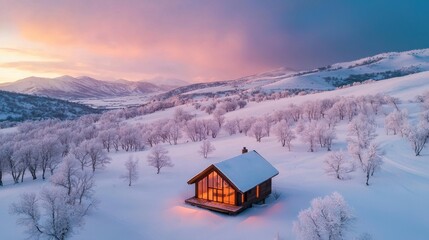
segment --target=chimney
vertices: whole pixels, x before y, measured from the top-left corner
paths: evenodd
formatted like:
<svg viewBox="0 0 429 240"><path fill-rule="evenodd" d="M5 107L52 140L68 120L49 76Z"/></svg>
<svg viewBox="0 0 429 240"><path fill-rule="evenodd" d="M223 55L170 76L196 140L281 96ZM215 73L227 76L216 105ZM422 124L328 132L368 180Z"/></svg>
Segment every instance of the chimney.
<svg viewBox="0 0 429 240"><path fill-rule="evenodd" d="M249 150L245 147L243 147L242 152L242 154L249 152L247 151Z"/></svg>

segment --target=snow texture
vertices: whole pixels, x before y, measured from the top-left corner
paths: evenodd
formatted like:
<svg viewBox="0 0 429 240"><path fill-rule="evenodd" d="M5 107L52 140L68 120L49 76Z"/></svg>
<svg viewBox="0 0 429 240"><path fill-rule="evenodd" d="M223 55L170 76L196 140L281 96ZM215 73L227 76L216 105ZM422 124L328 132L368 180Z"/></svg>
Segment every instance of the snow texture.
<svg viewBox="0 0 429 240"><path fill-rule="evenodd" d="M279 171L275 168L265 159L259 154L254 150L249 152L224 161L214 164L214 166L226 176L241 192L245 192L251 189L257 185L279 174Z"/></svg>

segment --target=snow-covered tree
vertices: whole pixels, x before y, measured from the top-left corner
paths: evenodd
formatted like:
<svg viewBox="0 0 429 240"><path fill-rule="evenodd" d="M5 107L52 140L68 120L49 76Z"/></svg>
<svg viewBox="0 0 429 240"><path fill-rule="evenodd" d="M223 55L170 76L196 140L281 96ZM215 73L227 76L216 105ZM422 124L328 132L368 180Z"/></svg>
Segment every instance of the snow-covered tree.
<svg viewBox="0 0 429 240"><path fill-rule="evenodd" d="M100 139L102 143L104 148L109 152L111 151L109 150L113 147L113 143L115 139L115 138L119 138L118 133L116 129L109 128L109 129L104 130L99 133L99 139Z"/></svg>
<svg viewBox="0 0 429 240"><path fill-rule="evenodd" d="M295 134L292 129L289 123L285 120L281 120L281 121L277 123L274 127L274 133L276 136L279 142L281 142L281 143L283 147L287 146L289 151L291 150L291 144L292 140L296 138Z"/></svg>
<svg viewBox="0 0 429 240"><path fill-rule="evenodd" d="M404 130L404 124L406 123L408 116L406 109L405 109L401 111L394 111L385 117L385 126L386 132L388 135L391 130L395 136L398 132L400 132L402 137L404 133L403 128Z"/></svg>
<svg viewBox="0 0 429 240"><path fill-rule="evenodd" d="M208 154L213 152L215 149L215 148L211 143L209 140L204 140L202 143L201 147L200 145L200 150L197 152L200 154L205 158L207 158Z"/></svg>
<svg viewBox="0 0 429 240"><path fill-rule="evenodd" d="M128 186L131 186L133 182L137 181L139 176L138 171L138 158L137 160L133 160L133 159L131 156L125 163L124 165L126 169L126 173L121 176L121 178L125 180L128 184Z"/></svg>
<svg viewBox="0 0 429 240"><path fill-rule="evenodd" d="M346 178L348 173L354 171L354 166L352 162L347 160L343 151L335 151L330 153L329 153L325 159L324 164L325 162L325 170L327 174L333 175L338 179L344 179Z"/></svg>
<svg viewBox="0 0 429 240"><path fill-rule="evenodd" d="M376 132L375 134L376 129L375 125L374 120L369 117L362 114L359 114L349 123L348 128L348 134L349 138L348 139L349 145L352 144L355 149L351 151L352 155L360 154L359 153L360 150L368 148L372 140L376 137Z"/></svg>
<svg viewBox="0 0 429 240"><path fill-rule="evenodd" d="M185 122L191 120L193 117L190 113L181 108L176 108L173 117L174 121L177 123Z"/></svg>
<svg viewBox="0 0 429 240"><path fill-rule="evenodd" d="M231 120L227 120L224 125L223 127L228 133L230 135L236 134L238 129L237 122L233 119Z"/></svg>
<svg viewBox="0 0 429 240"><path fill-rule="evenodd" d="M311 207L300 212L298 216L298 220L294 222L293 229L298 239L307 240L340 240L347 239L347 232L352 225L354 217L348 205L340 193L335 192L330 195L320 198L313 199L311 203Z"/></svg>
<svg viewBox="0 0 429 240"><path fill-rule="evenodd" d="M7 171L9 169L9 165L12 160L13 152L13 146L9 141L8 139L13 137L10 135L0 135L0 186L3 186L3 176Z"/></svg>
<svg viewBox="0 0 429 240"><path fill-rule="evenodd" d="M312 122L308 122L304 123L300 122L297 126L297 130L300 134L301 140L303 143L308 144L310 152L314 152L316 150L317 140L318 142L317 127L317 122L313 121Z"/></svg>
<svg viewBox="0 0 429 240"><path fill-rule="evenodd" d="M213 113L213 119L218 123L219 127L223 127L222 126L225 120L225 116L223 115L227 112L222 108L216 108L216 109Z"/></svg>
<svg viewBox="0 0 429 240"><path fill-rule="evenodd" d="M424 148L429 139L429 122L423 121L421 120L417 125L412 127L410 125L406 131L406 135L416 156L419 156L421 152Z"/></svg>
<svg viewBox="0 0 429 240"><path fill-rule="evenodd" d="M362 154L361 152L361 157L358 162L359 163L365 175L366 179L366 184L368 187L370 177L372 177L375 172L379 169L383 162L382 161L380 154L379 149L377 144L371 143L369 147L367 149L363 149Z"/></svg>
<svg viewBox="0 0 429 240"><path fill-rule="evenodd" d="M265 125L265 121L260 119L257 120L257 121L253 123L251 127L249 132L251 136L255 137L257 142L261 142L261 139L266 136L267 136Z"/></svg>
<svg viewBox="0 0 429 240"><path fill-rule="evenodd" d="M252 126L252 125L256 120L252 117L248 118L242 119L241 118L239 126L241 131L247 136L248 133Z"/></svg>
<svg viewBox="0 0 429 240"><path fill-rule="evenodd" d="M185 123L185 131L190 140L194 142L205 140L207 137L202 121L195 119L192 120Z"/></svg>
<svg viewBox="0 0 429 240"><path fill-rule="evenodd" d="M157 145L158 146L153 147L149 155L148 156L148 162L149 166L155 167L157 170L157 174L159 174L161 169L164 167L172 167L174 166L170 158L167 154L168 154L168 150L167 150L161 146Z"/></svg>
<svg viewBox="0 0 429 240"><path fill-rule="evenodd" d="M69 198L68 202L74 204L78 203L81 204L86 199L92 202L93 190L94 184L93 173L87 170L81 170L79 162L71 155L67 155L63 160L59 167L58 171L49 179L53 185L64 189Z"/></svg>
<svg viewBox="0 0 429 240"><path fill-rule="evenodd" d="M98 139L92 139L90 140L86 140L86 142L82 143L85 147L84 149L87 154L89 161L89 163L91 167L94 173L96 169L100 169L104 168L106 164L110 163L110 159L104 151L102 145Z"/></svg>
<svg viewBox="0 0 429 240"><path fill-rule="evenodd" d="M42 179L45 179L45 175L47 168L55 166L59 164L64 149L58 141L58 137L54 135L50 134L44 136L41 140L37 141L34 145L35 150L40 162L40 166L42 171Z"/></svg>
<svg viewBox="0 0 429 240"><path fill-rule="evenodd" d="M182 132L180 127L179 124L175 123L174 120L170 120L163 126L163 130L166 134L167 143L168 142L171 144L177 145L178 141L182 136Z"/></svg>
<svg viewBox="0 0 429 240"><path fill-rule="evenodd" d="M46 188L41 192L40 197L33 193L28 193L21 195L20 201L11 205L10 209L10 213L19 216L18 223L26 228L26 231L29 237L37 239L48 239L63 240L68 239L80 228L84 226L84 218L93 207L93 203L83 204L77 204L73 205L69 203L67 194L60 189L54 188Z"/></svg>

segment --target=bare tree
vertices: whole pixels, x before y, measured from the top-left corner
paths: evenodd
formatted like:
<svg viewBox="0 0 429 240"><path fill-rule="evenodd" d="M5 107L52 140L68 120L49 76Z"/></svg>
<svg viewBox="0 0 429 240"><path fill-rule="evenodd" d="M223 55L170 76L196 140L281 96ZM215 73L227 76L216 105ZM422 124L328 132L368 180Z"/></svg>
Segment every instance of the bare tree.
<svg viewBox="0 0 429 240"><path fill-rule="evenodd" d="M133 159L131 156L125 163L126 173L120 177L122 178L126 181L127 181L129 186L131 186L133 182L137 181L139 176L138 171L138 158L137 160L133 160Z"/></svg>
<svg viewBox="0 0 429 240"><path fill-rule="evenodd" d="M424 121L420 121L420 122L417 126L408 128L406 135L413 149L416 156L419 156L421 152L424 148L429 138L429 123Z"/></svg>
<svg viewBox="0 0 429 240"><path fill-rule="evenodd" d="M297 126L297 131L300 132L302 142L308 144L310 152L314 152L316 149L318 139L317 132L317 122L313 121L312 122L300 123Z"/></svg>
<svg viewBox="0 0 429 240"><path fill-rule="evenodd" d="M258 120L252 124L251 129L250 127L250 132L249 132L251 136L255 137L257 142L261 142L261 139L266 136L267 136L265 125L265 122L262 120L260 119Z"/></svg>
<svg viewBox="0 0 429 240"><path fill-rule="evenodd" d="M153 147L150 154L148 156L148 160L149 166L154 166L157 170L157 174L159 174L161 169L164 167L172 167L174 166L170 158L167 154L169 154L167 150L161 146L157 145L158 146Z"/></svg>
<svg viewBox="0 0 429 240"><path fill-rule="evenodd" d="M35 148L37 152L38 156L40 160L40 166L42 170L42 177L43 181L45 178L45 174L48 167L54 165L60 161L60 158L63 150L62 149L61 145L58 141L58 137L57 137L53 135L46 135L46 136L35 144Z"/></svg>
<svg viewBox="0 0 429 240"><path fill-rule="evenodd" d="M52 176L50 180L53 185L65 189L69 199L68 201L73 204L77 203L82 204L84 199L88 199L92 201L93 190L94 184L93 173L89 171L80 169L79 163L73 156L69 155L64 158L64 159L60 166L58 171Z"/></svg>
<svg viewBox="0 0 429 240"><path fill-rule="evenodd" d="M21 195L20 201L11 205L9 213L20 216L17 223L24 226L29 237L39 239L39 238L61 240L69 239L76 231L76 230L84 225L83 219L93 207L92 203L86 204L77 204L73 205L68 203L68 197L63 190L55 188L45 188L38 197L33 193Z"/></svg>
<svg viewBox="0 0 429 240"><path fill-rule="evenodd" d="M324 162L326 167L325 170L328 174L335 175L337 179L341 179L339 180L345 179L347 174L353 171L354 171L354 166L351 162L346 160L345 155L342 151L337 151L339 152L331 152L326 158Z"/></svg>
<svg viewBox="0 0 429 240"><path fill-rule="evenodd" d="M322 240L341 240L346 239L346 233L352 225L354 217L351 212L350 208L342 196L339 193L335 192L323 198L316 198L311 201L311 207L300 212L298 216L298 220L294 222L293 229L298 239L305 240L313 239Z"/></svg>
<svg viewBox="0 0 429 240"><path fill-rule="evenodd" d="M209 140L204 140L201 146L200 145L200 150L198 152L205 158L207 158L208 154L213 152L215 149L215 148L211 143Z"/></svg>
<svg viewBox="0 0 429 240"><path fill-rule="evenodd" d="M88 143L87 148L86 150L91 161L92 172L93 171L94 173L96 169L100 168L104 168L106 164L110 163L110 159L107 155L106 152L103 151L103 147L101 143L96 139L90 139Z"/></svg>
<svg viewBox="0 0 429 240"><path fill-rule="evenodd" d="M376 144L371 143L367 150L365 149L362 155L362 161L359 161L360 164L362 169L365 174L366 178L366 184L368 187L370 177L374 175L375 171L377 171L380 167L382 163L383 163L379 152L378 145Z"/></svg>
<svg viewBox="0 0 429 240"><path fill-rule="evenodd" d="M390 129L392 131L395 136L398 132L401 133L402 136L404 132L403 131L404 125L406 122L408 115L408 114L405 108L404 110L400 111L394 111L385 117L385 124L386 134L388 134Z"/></svg>
<svg viewBox="0 0 429 240"><path fill-rule="evenodd" d="M281 120L281 121L277 123L274 127L274 133L276 136L279 142L281 142L282 146L284 147L287 145L289 151L291 151L291 144L292 140L296 138L296 137L291 127L287 122L286 120Z"/></svg>
<svg viewBox="0 0 429 240"><path fill-rule="evenodd" d="M227 120L224 125L225 126L223 126L226 131L227 131L230 136L237 133L238 128L237 123L237 121L233 119L234 120Z"/></svg>
<svg viewBox="0 0 429 240"><path fill-rule="evenodd" d="M7 140L12 136L4 135L0 135L0 186L3 186L3 181L2 181L4 173L8 170L9 164L12 160L13 150L12 144Z"/></svg>

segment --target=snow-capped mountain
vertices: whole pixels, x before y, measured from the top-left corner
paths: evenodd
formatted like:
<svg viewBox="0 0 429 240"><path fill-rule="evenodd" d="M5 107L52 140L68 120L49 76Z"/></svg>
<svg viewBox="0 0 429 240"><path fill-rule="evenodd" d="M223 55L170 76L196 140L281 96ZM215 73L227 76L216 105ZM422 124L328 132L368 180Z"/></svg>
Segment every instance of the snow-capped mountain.
<svg viewBox="0 0 429 240"><path fill-rule="evenodd" d="M112 82L99 80L85 76L76 78L69 76L61 76L63 77L51 78L29 77L15 82L2 84L0 86L0 90L23 93L62 99L75 99L96 98L117 97L146 94L165 91L166 89L147 82L135 82L123 80Z"/></svg>
<svg viewBox="0 0 429 240"><path fill-rule="evenodd" d="M155 78L146 79L141 82L145 82L153 84L167 90L169 90L180 87L185 86L190 84L190 83L180 79L174 78L155 77Z"/></svg>
<svg viewBox="0 0 429 240"><path fill-rule="evenodd" d="M261 90L270 92L275 91L280 91L288 89L293 90L331 90L344 85L370 80L381 80L395 77L408 75L429 70L429 49L416 50L403 52L395 52L379 54L374 56L348 62L339 63L307 71L296 72L285 68L278 69L260 74L248 76L234 80L193 84L175 89L161 95L162 98L166 98L176 95L188 95L193 96L210 95L251 90Z"/></svg>

